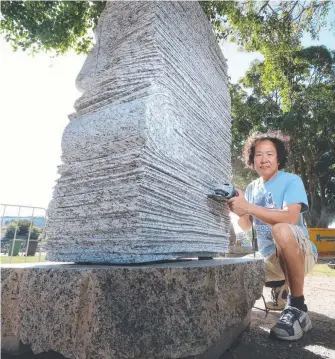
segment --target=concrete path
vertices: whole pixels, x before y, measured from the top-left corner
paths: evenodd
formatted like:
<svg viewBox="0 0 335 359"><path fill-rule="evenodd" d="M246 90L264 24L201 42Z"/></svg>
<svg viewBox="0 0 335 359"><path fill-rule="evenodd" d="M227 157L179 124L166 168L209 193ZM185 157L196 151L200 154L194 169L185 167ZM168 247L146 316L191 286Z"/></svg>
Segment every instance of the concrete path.
<svg viewBox="0 0 335 359"><path fill-rule="evenodd" d="M241 336L240 340L233 345L220 359L276 359L335 359L335 277L331 277L307 276L305 280L305 296L313 326L313 328L298 341L294 342L277 341L269 338L269 331L279 317L281 312L270 312L265 319L265 312L258 310L253 310L250 329ZM270 290L266 287L263 292L268 301L270 298ZM263 301L259 300L255 305L260 308L264 307Z"/></svg>

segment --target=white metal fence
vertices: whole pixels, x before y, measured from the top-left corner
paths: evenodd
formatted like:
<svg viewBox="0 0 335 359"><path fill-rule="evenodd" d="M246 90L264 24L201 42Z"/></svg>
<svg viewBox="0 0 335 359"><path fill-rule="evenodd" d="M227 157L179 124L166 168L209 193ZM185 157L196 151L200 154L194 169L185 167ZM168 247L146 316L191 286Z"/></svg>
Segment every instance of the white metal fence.
<svg viewBox="0 0 335 359"><path fill-rule="evenodd" d="M13 257L18 255L24 257L22 263L26 263L28 256L32 256L32 252L36 258L36 262L40 262L42 257L43 245L43 240L45 237L45 226L47 218L46 209L41 207L5 204L0 204L0 213L2 214L0 218L0 229L1 251L1 259L5 256L9 256L9 261L0 260L3 263L12 263ZM29 221L29 229L26 238L18 236L20 230L19 221L24 221L22 220ZM40 232L38 238L31 238L34 229L37 226ZM8 236L8 226L15 232ZM42 222L38 227L37 222ZM35 232L33 237L37 237Z"/></svg>

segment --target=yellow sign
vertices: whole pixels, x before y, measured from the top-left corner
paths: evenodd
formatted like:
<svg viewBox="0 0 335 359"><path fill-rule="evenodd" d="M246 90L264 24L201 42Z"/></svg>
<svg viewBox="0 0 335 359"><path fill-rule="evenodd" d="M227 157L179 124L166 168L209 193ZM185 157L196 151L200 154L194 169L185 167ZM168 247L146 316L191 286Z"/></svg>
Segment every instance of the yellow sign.
<svg viewBox="0 0 335 359"><path fill-rule="evenodd" d="M335 255L335 229L321 228L308 228L309 237L311 241L315 244L319 253L319 255L325 254L330 255Z"/></svg>

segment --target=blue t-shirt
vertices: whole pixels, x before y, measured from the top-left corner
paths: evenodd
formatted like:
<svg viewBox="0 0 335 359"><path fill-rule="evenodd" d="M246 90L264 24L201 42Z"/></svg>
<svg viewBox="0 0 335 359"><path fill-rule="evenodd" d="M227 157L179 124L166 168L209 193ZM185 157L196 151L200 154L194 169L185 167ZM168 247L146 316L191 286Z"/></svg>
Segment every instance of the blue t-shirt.
<svg viewBox="0 0 335 359"><path fill-rule="evenodd" d="M245 195L248 202L259 206L271 209L281 209L290 204L301 204L301 211L298 224L297 224L303 231L307 239L308 237L308 232L303 222L303 218L302 213L308 210L308 202L306 192L302 181L300 177L294 174L278 171L277 175L265 183L262 177L250 183L247 187ZM258 249L263 256L265 257L272 253L275 248L274 241L272 235L272 227L256 218L253 218L253 222L257 237ZM312 249L316 251L316 247Z"/></svg>

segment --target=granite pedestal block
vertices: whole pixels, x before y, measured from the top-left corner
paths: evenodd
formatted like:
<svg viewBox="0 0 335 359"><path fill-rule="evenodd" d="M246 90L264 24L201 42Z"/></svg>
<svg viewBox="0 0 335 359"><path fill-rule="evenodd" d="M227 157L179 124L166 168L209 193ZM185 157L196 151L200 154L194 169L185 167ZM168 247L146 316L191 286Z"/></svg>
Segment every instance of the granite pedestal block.
<svg viewBox="0 0 335 359"><path fill-rule="evenodd" d="M10 351L8 338L14 336L24 344L29 344L34 354L52 350L72 359L140 359L219 358L225 350L250 322L250 311L256 299L261 296L264 282L263 260L241 259L219 259L199 261L194 260L138 266L82 265L60 263L33 265L4 265L1 270L2 282L2 335L6 346L4 350Z"/></svg>

